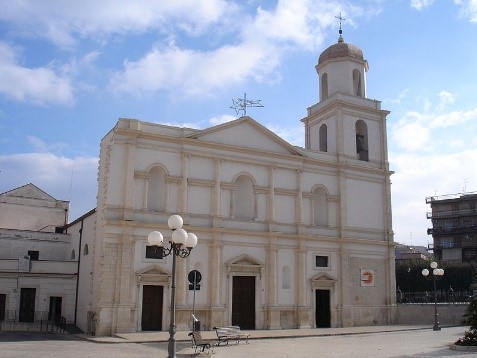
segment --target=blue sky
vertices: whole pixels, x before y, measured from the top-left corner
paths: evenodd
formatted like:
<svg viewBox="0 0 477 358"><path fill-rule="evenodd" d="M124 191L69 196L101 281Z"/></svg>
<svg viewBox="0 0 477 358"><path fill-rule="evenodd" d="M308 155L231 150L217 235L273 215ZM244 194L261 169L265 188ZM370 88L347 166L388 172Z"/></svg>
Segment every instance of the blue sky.
<svg viewBox="0 0 477 358"><path fill-rule="evenodd" d="M318 101L318 78L314 67L321 51L337 41L339 24L335 16L342 12L344 39L362 49L370 67L367 76L367 97L382 101L382 108L392 111L388 118L388 146L392 177L393 225L396 241L416 245L427 245L431 240L425 230L432 225L425 217L430 207L424 203L427 196L476 191L477 167L477 0L360 0L342 1L312 0L256 1L185 0L165 1L136 0L28 1L0 0L0 175L0 193L31 182L58 199L71 200L70 221L96 206L99 142L120 117L198 128L205 128L237 117L230 104L246 92L249 99L260 99L264 107L251 109L246 113L294 145L304 146L304 130L300 119L306 115L306 108Z"/></svg>

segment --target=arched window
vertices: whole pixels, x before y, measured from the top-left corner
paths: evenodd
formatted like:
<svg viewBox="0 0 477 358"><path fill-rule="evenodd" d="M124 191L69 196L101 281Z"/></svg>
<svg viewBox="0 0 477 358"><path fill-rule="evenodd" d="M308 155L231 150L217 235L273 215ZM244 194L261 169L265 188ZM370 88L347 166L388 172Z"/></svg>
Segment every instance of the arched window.
<svg viewBox="0 0 477 358"><path fill-rule="evenodd" d="M235 182L235 187L233 199L233 208L235 218L248 219L254 219L255 215L255 203L254 190L253 183L251 179L245 175L240 175Z"/></svg>
<svg viewBox="0 0 477 358"><path fill-rule="evenodd" d="M89 254L89 248L88 244L85 244L83 254L85 256Z"/></svg>
<svg viewBox="0 0 477 358"><path fill-rule="evenodd" d="M358 69L354 69L353 72L353 94L357 96L363 97L362 83L361 74L359 70Z"/></svg>
<svg viewBox="0 0 477 358"><path fill-rule="evenodd" d="M75 250L73 249L71 253L71 258L73 261L76 257Z"/></svg>
<svg viewBox="0 0 477 358"><path fill-rule="evenodd" d="M328 98L328 86L327 73L324 73L321 78L321 100Z"/></svg>
<svg viewBox="0 0 477 358"><path fill-rule="evenodd" d="M165 211L165 170L157 166L152 168L149 172L148 188L147 197L147 206L148 210L155 211Z"/></svg>
<svg viewBox="0 0 477 358"><path fill-rule="evenodd" d="M322 124L320 127L319 132L319 150L323 152L327 152L327 126L326 124Z"/></svg>
<svg viewBox="0 0 477 358"><path fill-rule="evenodd" d="M363 161L367 161L369 160L368 151L368 132L366 123L362 120L358 120L355 125L356 135L356 151L358 159Z"/></svg>
<svg viewBox="0 0 477 358"><path fill-rule="evenodd" d="M319 226L328 226L328 214L327 197L327 193L324 188L318 187L313 190L313 211L314 225Z"/></svg>
<svg viewBox="0 0 477 358"><path fill-rule="evenodd" d="M291 281L291 276L290 269L288 266L284 266L282 270L282 288L285 289L290 289Z"/></svg>

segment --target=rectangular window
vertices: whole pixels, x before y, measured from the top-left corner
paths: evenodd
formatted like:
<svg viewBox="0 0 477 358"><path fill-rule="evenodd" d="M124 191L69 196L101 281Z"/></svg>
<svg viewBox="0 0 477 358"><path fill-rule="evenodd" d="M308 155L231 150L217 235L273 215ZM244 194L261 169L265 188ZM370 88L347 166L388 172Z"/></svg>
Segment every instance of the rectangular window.
<svg viewBox="0 0 477 358"><path fill-rule="evenodd" d="M325 267L323 268L329 267L329 258L328 256L324 256L319 255L315 256L315 266L318 267Z"/></svg>
<svg viewBox="0 0 477 358"><path fill-rule="evenodd" d="M30 258L30 260L39 260L39 251L29 250L28 251L28 255Z"/></svg>
<svg viewBox="0 0 477 358"><path fill-rule="evenodd" d="M146 258L151 259L163 259L163 247L159 246L146 246Z"/></svg>

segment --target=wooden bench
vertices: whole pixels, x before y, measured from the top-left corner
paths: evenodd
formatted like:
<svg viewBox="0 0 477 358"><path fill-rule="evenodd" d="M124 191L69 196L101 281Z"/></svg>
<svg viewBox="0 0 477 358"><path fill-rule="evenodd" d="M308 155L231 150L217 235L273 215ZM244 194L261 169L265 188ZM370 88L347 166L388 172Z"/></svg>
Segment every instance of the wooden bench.
<svg viewBox="0 0 477 358"><path fill-rule="evenodd" d="M218 340L217 345L218 347L222 343L228 344L230 340L235 341L238 345L243 338L248 345L249 334L241 332L239 326L228 326L226 327L215 327L213 328L216 332Z"/></svg>
<svg viewBox="0 0 477 358"><path fill-rule="evenodd" d="M193 331L188 334L188 336L190 336L192 340L192 345L195 351L195 353L201 352L205 352L207 349L207 352L212 352L213 354L213 351L211 347L214 343L214 342L204 340L201 335L200 331Z"/></svg>

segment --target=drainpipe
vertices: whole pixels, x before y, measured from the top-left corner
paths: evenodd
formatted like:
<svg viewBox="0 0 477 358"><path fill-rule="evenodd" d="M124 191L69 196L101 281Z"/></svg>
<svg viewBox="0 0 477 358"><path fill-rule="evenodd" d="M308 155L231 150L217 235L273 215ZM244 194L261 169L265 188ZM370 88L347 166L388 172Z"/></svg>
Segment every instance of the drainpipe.
<svg viewBox="0 0 477 358"><path fill-rule="evenodd" d="M81 227L79 230L79 245L78 254L77 275L76 290L75 297L75 301L74 320L74 324L76 327L77 319L78 297L79 285L80 267L81 257L82 237L83 229L84 219L81 219Z"/></svg>

